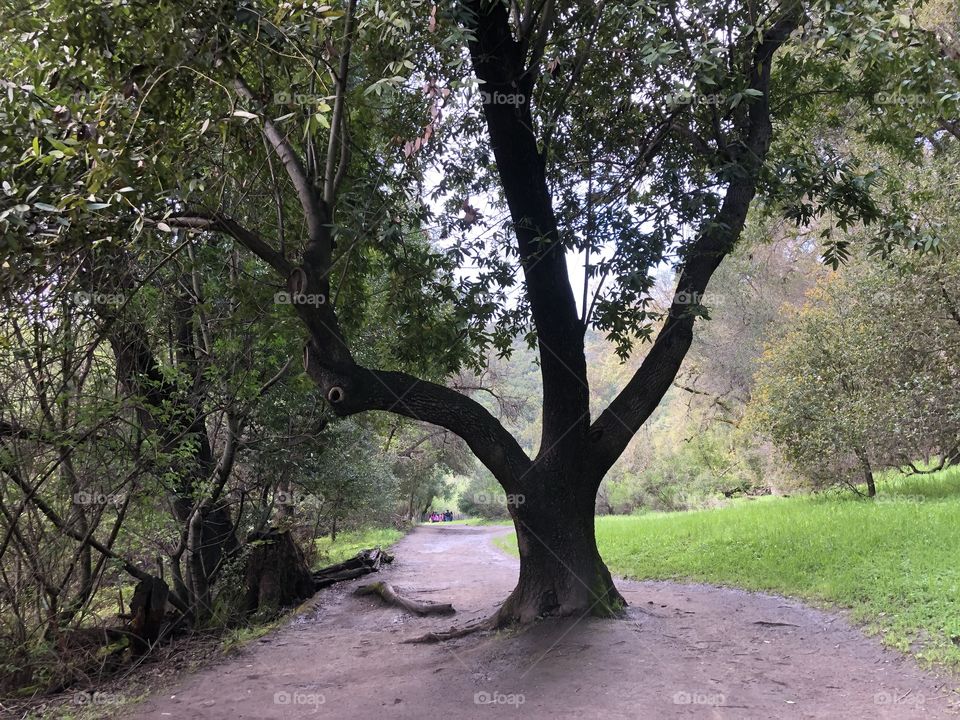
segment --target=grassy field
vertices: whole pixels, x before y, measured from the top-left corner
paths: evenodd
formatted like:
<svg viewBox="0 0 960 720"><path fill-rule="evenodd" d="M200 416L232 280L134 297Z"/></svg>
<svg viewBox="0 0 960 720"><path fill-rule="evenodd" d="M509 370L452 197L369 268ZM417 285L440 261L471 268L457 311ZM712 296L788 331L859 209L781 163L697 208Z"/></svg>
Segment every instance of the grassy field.
<svg viewBox="0 0 960 720"><path fill-rule="evenodd" d="M493 520L481 518L468 518L451 521L443 524L450 525L479 526L497 526L502 525L507 526L512 525L512 521L508 520ZM432 523L423 523L428 525Z"/></svg>
<svg viewBox="0 0 960 720"><path fill-rule="evenodd" d="M351 531L338 533L337 540L333 543L327 535L316 540L317 555L313 563L315 568L322 567L343 561L355 555L362 550L378 546L385 549L399 540L405 534L401 531L391 528L371 528L363 530Z"/></svg>
<svg viewBox="0 0 960 720"><path fill-rule="evenodd" d="M614 573L631 578L692 580L801 597L818 605L834 605L851 609L852 618L872 634L880 634L887 644L915 653L920 660L960 667L960 470L955 469L928 476L900 477L881 481L875 501L837 494L741 501L724 508L700 511L597 518L597 534L600 551ZM499 545L516 555L516 541L513 535L500 539Z"/></svg>

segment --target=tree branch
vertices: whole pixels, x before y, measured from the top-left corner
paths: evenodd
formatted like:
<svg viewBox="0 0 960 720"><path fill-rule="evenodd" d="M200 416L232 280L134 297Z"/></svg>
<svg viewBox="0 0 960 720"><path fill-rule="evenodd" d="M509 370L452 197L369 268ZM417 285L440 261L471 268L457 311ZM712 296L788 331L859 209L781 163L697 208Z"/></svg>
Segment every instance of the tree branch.
<svg viewBox="0 0 960 720"><path fill-rule="evenodd" d="M346 416L370 410L385 411L445 428L462 438L481 462L492 472L508 493L518 491L520 482L532 464L516 440L489 411L476 401L450 388L417 378L406 373L371 369L355 365L350 368L329 368L309 357L316 350L308 346L308 373L326 393L326 397L337 415Z"/></svg>
<svg viewBox="0 0 960 720"><path fill-rule="evenodd" d="M344 119L345 99L347 88L347 77L349 70L352 41L351 37L356 7L356 0L349 0L346 14L343 46L340 56L339 70L336 77L336 89L332 117L330 125L324 180L324 203L332 217L338 187L345 171L345 166L348 159L348 146L345 134ZM341 143L340 168L337 168L337 142Z"/></svg>
<svg viewBox="0 0 960 720"><path fill-rule="evenodd" d="M226 216L218 214L195 213L187 215L177 215L166 218L164 222L172 228L180 228L192 230L223 233L233 238L252 253L283 275L288 277L293 271L293 265L282 255L257 234L245 228L234 220Z"/></svg>
<svg viewBox="0 0 960 720"><path fill-rule="evenodd" d="M312 183L297 152L292 147L283 133L279 130L265 113L260 113L263 126L263 133L283 165L293 184L302 208L307 225L309 239L314 242L319 240L324 236L328 221L327 212ZM240 96L252 104L259 105L251 89L241 77L237 77L234 82L234 86Z"/></svg>
<svg viewBox="0 0 960 720"><path fill-rule="evenodd" d="M534 78L524 67L523 45L512 38L507 5L489 0L471 0L468 5L474 15L470 51L476 75L483 82L484 112L500 178L512 219L528 297L538 338L543 386L543 420L541 452L549 452L560 438L569 434L571 442L581 441L585 434L589 413L588 387L583 346L583 328L580 323L546 178L545 164L535 137L530 103ZM505 95L513 95L514 102L501 102Z"/></svg>
<svg viewBox="0 0 960 720"><path fill-rule="evenodd" d="M702 297L714 271L734 246L742 231L750 205L756 192L757 179L771 142L772 128L769 98L771 61L775 52L803 21L804 11L801 2L791 2L783 9L779 18L765 33L753 51L749 86L762 94L753 100L746 115L745 127L741 127L739 146L732 154L739 165L730 181L718 214L701 228L701 233L690 249L680 271L676 289L667 317L650 351L630 381L590 428L591 452L599 479L613 465L633 436L657 406L675 378L692 342L695 315L689 299Z"/></svg>

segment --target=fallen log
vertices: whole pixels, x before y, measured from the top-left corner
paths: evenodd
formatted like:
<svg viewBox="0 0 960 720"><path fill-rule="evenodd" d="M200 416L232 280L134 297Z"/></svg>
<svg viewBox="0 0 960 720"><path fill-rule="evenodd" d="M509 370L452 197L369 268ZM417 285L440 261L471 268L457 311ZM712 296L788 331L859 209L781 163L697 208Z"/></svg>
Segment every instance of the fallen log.
<svg viewBox="0 0 960 720"><path fill-rule="evenodd" d="M362 551L352 558L345 561L328 566L311 573L315 589L319 590L338 582L357 578L370 573L379 571L383 564L392 562L393 556L379 548L374 548Z"/></svg>
<svg viewBox="0 0 960 720"><path fill-rule="evenodd" d="M448 615L456 612L452 605L448 603L439 603L427 601L420 601L400 596L389 583L381 581L359 587L354 593L358 595L365 595L376 594L389 604L397 606L418 615Z"/></svg>

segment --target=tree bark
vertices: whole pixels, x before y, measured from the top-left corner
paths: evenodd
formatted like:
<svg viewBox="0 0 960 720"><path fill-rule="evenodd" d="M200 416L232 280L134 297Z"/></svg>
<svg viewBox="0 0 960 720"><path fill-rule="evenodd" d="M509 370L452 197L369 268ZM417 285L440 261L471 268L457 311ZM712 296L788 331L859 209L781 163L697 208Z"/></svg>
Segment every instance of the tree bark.
<svg viewBox="0 0 960 720"><path fill-rule="evenodd" d="M861 448L856 450L857 457L860 462L864 480L867 486L868 496L872 498L876 496L876 486L871 464L865 450Z"/></svg>
<svg viewBox="0 0 960 720"><path fill-rule="evenodd" d="M516 531L520 560L520 571L517 585L498 613L497 624L503 626L518 622L526 623L542 617L591 614L595 616L608 617L618 614L627 604L616 588L596 545L594 521L594 499L592 491L582 492L577 489L578 475L570 473L561 476L535 478L531 485L543 489L538 496L512 496L509 507Z"/></svg>
<svg viewBox="0 0 960 720"><path fill-rule="evenodd" d="M191 549L185 554L186 578L178 567L174 573L176 595L187 589L189 595L180 599L198 610L198 619L205 614L210 604L210 577L225 557L238 546L228 505L222 501L197 505L196 490L219 472L229 473L235 456L232 452L219 465L207 431L204 411L205 387L195 379L202 377L193 336L193 307L189 298L180 297L176 300L177 330L175 347L179 365L193 376L189 392L181 393L182 385L164 376L144 322L134 317L121 317L117 311L107 307L98 307L108 341L113 349L118 379L130 394L143 398L137 405L137 419L145 432L157 432L163 450L169 452L189 438L196 438L196 447L186 456L171 465L180 480L173 489L172 508ZM110 274L104 274L91 270L80 275L88 288L109 287L125 294L132 293L137 286L132 273L126 270L131 262L124 253L109 249L106 255L88 260L92 268L102 266L111 268ZM172 409L172 414L162 426L155 415Z"/></svg>

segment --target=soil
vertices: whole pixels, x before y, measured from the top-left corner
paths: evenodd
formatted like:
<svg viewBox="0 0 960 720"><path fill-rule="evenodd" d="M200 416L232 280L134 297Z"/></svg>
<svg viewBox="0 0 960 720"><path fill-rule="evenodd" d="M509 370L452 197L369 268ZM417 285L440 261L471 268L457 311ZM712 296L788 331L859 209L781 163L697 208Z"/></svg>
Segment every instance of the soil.
<svg viewBox="0 0 960 720"><path fill-rule="evenodd" d="M396 561L375 578L389 581L399 593L421 600L451 602L458 611L454 619L413 617L373 596L354 596L351 591L370 576L319 592L311 608L283 628L124 712L124 717L159 720L335 718L339 720L469 718L597 718L610 719L713 718L933 718L958 716L957 678L921 671L913 660L861 634L840 615L812 609L787 598L702 585L619 580L618 587L631 606L623 620L602 620L586 617L541 622L519 633L477 634L439 644L407 644L402 640L490 616L517 581L518 562L492 546L491 538L509 531L502 527L434 526L418 527L395 546Z"/></svg>

